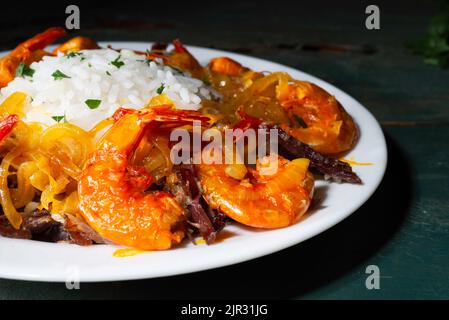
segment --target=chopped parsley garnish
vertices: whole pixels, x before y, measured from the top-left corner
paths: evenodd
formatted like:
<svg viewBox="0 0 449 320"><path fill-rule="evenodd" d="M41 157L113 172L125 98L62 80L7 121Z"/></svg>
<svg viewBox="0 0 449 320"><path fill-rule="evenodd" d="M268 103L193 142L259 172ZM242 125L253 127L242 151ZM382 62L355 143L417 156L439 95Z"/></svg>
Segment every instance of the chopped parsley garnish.
<svg viewBox="0 0 449 320"><path fill-rule="evenodd" d="M31 69L29 66L24 63L20 63L16 70L16 77L25 76L33 77L35 70Z"/></svg>
<svg viewBox="0 0 449 320"><path fill-rule="evenodd" d="M95 109L99 107L101 103L101 100L89 99L85 101L85 104L91 109Z"/></svg>
<svg viewBox="0 0 449 320"><path fill-rule="evenodd" d="M53 116L52 119L56 121L58 123L60 123L63 119L65 123L66 122L67 122L65 118L65 115L61 115L63 116Z"/></svg>
<svg viewBox="0 0 449 320"><path fill-rule="evenodd" d="M126 64L122 61L120 61L121 56L119 55L115 60L111 62L111 64L118 68L118 69L124 65Z"/></svg>
<svg viewBox="0 0 449 320"><path fill-rule="evenodd" d="M301 126L302 128L306 128L308 127L304 120L299 116L295 114L294 116L296 121L300 127Z"/></svg>
<svg viewBox="0 0 449 320"><path fill-rule="evenodd" d="M153 60L146 59L142 60L143 59L139 60L136 60L136 61L145 63L149 66L151 61Z"/></svg>
<svg viewBox="0 0 449 320"><path fill-rule="evenodd" d="M93 66L89 63L88 62L88 67L91 68Z"/></svg>
<svg viewBox="0 0 449 320"><path fill-rule="evenodd" d="M164 84L161 84L161 85L156 91L159 95L162 94L162 93L165 88Z"/></svg>
<svg viewBox="0 0 449 320"><path fill-rule="evenodd" d="M82 53L80 52L70 52L65 56L68 58L73 58L77 56L82 56Z"/></svg>
<svg viewBox="0 0 449 320"><path fill-rule="evenodd" d="M66 75L59 70L56 70L52 75L52 76L54 79L55 80L62 80L64 78L70 78L70 77Z"/></svg>
<svg viewBox="0 0 449 320"><path fill-rule="evenodd" d="M111 76L111 73L108 71L106 71L106 74L110 76Z"/></svg>

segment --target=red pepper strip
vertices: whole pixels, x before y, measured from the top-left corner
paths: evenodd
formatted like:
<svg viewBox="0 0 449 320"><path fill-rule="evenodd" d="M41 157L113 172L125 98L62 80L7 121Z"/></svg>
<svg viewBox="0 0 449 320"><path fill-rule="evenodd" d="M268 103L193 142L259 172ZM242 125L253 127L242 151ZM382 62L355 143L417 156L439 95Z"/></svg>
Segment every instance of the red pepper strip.
<svg viewBox="0 0 449 320"><path fill-rule="evenodd" d="M158 43L152 46L150 53L149 51L147 54L147 59L153 60L157 58L159 58L166 62L168 61L169 56L167 56L171 53L165 53L153 52L153 50L158 51L162 51L166 49L168 45L164 44L160 44ZM184 47L182 43L179 39L175 39L173 42L174 50L177 53L188 53L187 49Z"/></svg>
<svg viewBox="0 0 449 320"><path fill-rule="evenodd" d="M120 108L118 109L117 109L111 117L114 122L116 122L121 119L124 115L134 113L136 113L136 110L134 109Z"/></svg>
<svg viewBox="0 0 449 320"><path fill-rule="evenodd" d="M162 59L165 62L163 63L167 63L169 57L163 54L151 52L149 54L148 52L146 56L148 60L154 60L158 58Z"/></svg>
<svg viewBox="0 0 449 320"><path fill-rule="evenodd" d="M6 137L10 134L17 122L18 122L19 118L17 115L13 114L7 116L0 121L0 143L3 142Z"/></svg>
<svg viewBox="0 0 449 320"><path fill-rule="evenodd" d="M241 129L243 134L247 129L251 128L256 130L263 121L261 119L250 116L240 109L240 110L237 111L237 113L241 119L232 129L234 130L239 129ZM235 135L235 141L239 140L244 135L242 134L240 135Z"/></svg>
<svg viewBox="0 0 449 320"><path fill-rule="evenodd" d="M175 39L173 42L174 47L175 51L175 52L180 53L184 53L188 52L187 50L179 39Z"/></svg>
<svg viewBox="0 0 449 320"><path fill-rule="evenodd" d="M241 119L233 128L234 129L242 129L244 132L246 129L253 128L258 128L258 127L262 122L262 120L248 115L244 112L240 110L237 112Z"/></svg>

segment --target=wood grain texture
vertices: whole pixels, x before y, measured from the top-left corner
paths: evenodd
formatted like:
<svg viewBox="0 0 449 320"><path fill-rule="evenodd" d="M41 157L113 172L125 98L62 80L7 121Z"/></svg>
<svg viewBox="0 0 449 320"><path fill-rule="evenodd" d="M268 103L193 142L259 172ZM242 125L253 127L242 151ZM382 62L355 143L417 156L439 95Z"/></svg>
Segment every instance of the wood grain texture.
<svg viewBox="0 0 449 320"><path fill-rule="evenodd" d="M381 122L388 141L389 163L385 178L375 195L351 217L328 231L306 242L270 256L233 266L189 275L149 280L95 284L81 284L81 291L67 291L64 285L0 280L0 298L258 298L350 299L449 298L449 147L449 71L422 64L422 58L410 54L404 47L404 43L425 33L429 19L436 12L437 4L425 1L377 1L381 11L381 31L367 31L364 27L364 9L368 2L357 1L339 2L312 1L307 4L258 3L242 2L234 4L206 5L185 3L175 7L166 8L165 13L153 9L154 3L132 5L110 1L94 6L81 2L82 33L100 40L168 41L178 37L189 44L235 51L278 62L308 72L334 84L361 101ZM45 27L63 23L65 3L53 7L32 5L22 22L13 18L17 8L11 7L4 10L0 22L0 49L6 49ZM365 267L370 264L379 265L381 272L381 290L365 289ZM210 293L210 281L217 282L217 289Z"/></svg>

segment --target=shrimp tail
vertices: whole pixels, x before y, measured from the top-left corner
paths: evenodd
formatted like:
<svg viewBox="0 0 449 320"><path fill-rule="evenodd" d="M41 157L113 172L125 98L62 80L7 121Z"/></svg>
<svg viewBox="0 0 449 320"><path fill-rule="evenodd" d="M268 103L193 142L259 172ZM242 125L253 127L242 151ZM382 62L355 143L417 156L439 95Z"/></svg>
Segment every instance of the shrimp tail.
<svg viewBox="0 0 449 320"><path fill-rule="evenodd" d="M13 114L12 115L8 115L0 121L0 143L2 143L5 139L11 132L15 126L18 121L18 116Z"/></svg>
<svg viewBox="0 0 449 320"><path fill-rule="evenodd" d="M22 63L31 64L32 62L40 60L44 55L49 54L41 51L47 46L59 38L65 36L66 33L64 29L59 27L54 27L38 34L17 46L12 52L0 59L0 88L5 86L14 79L17 67Z"/></svg>
<svg viewBox="0 0 449 320"><path fill-rule="evenodd" d="M30 51L42 50L43 49L58 39L66 35L66 31L61 27L52 27L43 32L36 35L22 43L16 48L13 52L17 50L26 49Z"/></svg>

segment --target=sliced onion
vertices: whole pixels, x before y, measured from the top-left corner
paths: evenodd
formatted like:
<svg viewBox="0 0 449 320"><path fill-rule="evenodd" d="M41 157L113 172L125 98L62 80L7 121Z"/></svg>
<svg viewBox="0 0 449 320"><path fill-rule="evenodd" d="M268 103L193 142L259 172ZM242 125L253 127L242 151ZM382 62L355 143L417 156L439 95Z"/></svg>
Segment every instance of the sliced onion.
<svg viewBox="0 0 449 320"><path fill-rule="evenodd" d="M5 215L8 220L13 227L18 230L21 225L23 220L21 214L16 210L11 197L9 188L8 183L8 176L10 175L9 168L11 164L12 160L20 155L22 151L19 147L17 147L8 152L1 162L0 169L0 202L2 206Z"/></svg>

